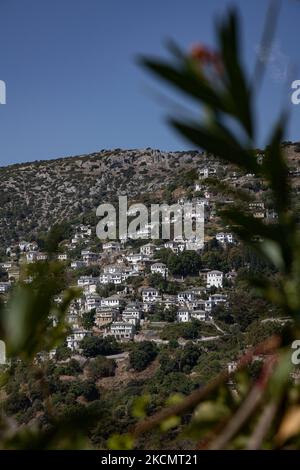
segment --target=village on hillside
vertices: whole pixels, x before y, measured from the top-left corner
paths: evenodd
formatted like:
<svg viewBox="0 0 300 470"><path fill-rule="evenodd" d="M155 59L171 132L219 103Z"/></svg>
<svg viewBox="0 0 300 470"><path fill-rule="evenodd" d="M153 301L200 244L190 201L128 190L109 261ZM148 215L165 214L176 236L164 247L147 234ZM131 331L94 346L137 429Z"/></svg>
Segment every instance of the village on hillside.
<svg viewBox="0 0 300 470"><path fill-rule="evenodd" d="M180 205L186 202L200 204L204 210L205 230L205 240L187 240L183 236L166 240L151 240L151 223L139 228L138 236L134 239L108 240L100 242L96 239L95 228L90 224L80 223L71 227L69 238L61 240L56 257L57 261L64 264L69 274L70 286L79 288L80 296L73 301L67 315L70 330L65 345L72 355L81 353L84 342L91 338L112 338L121 343L150 341L158 345L167 345L171 339L175 339L183 346L189 340L198 343L214 342L228 334L223 318L230 317L236 282L246 271L251 269L251 261L246 263L242 253L244 249L229 227L223 227L217 214L217 206L220 202L206 184L207 178L217 177L221 165L211 164L199 166L198 178L193 184L193 194L190 200L185 195L173 201ZM36 240L21 240L7 247L1 266L0 293L5 300L17 280L30 284L31 279L24 277L24 267L30 263L47 262L49 256ZM254 202L248 203L248 210L257 218L273 223L278 215L258 197ZM253 175L230 174L230 180L236 184L240 179L249 181L249 190L253 189ZM170 332L176 324L194 325L190 336L182 334L181 330ZM273 321L272 312L266 312L264 316ZM232 201L223 198L223 203L228 205ZM50 357L55 357L56 351L50 351ZM61 297L57 295L56 302L62 302ZM228 367L232 367L232 361L228 361Z"/></svg>

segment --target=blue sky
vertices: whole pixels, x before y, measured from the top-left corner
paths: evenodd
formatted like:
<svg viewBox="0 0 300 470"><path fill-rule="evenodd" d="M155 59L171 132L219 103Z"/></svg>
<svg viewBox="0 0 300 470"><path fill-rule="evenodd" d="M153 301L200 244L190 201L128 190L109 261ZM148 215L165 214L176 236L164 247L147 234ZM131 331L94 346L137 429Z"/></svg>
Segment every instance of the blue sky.
<svg viewBox="0 0 300 470"><path fill-rule="evenodd" d="M183 48L190 48L192 44L199 42L214 45L213 25L215 16L223 14L228 4L236 4L242 13L244 30L244 58L249 68L254 63L268 0L238 0L230 2L223 0L89 0L0 0L0 79L5 81L7 86L7 105L0 105L0 165L92 152L105 148L144 148L148 146L167 150L189 148L164 122L169 107L156 96L155 90L166 91L135 64L137 54L165 55L164 41L173 37ZM288 139L300 141L300 106L290 105L290 82L300 77L299 37L300 3L295 0L284 0L269 69L259 99L261 143L282 104L292 112Z"/></svg>

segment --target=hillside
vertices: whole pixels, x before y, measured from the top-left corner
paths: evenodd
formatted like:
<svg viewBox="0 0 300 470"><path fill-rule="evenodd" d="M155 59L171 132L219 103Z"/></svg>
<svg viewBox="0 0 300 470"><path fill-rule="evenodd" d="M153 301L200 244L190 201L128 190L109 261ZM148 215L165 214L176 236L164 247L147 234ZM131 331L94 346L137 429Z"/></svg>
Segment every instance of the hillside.
<svg viewBox="0 0 300 470"><path fill-rule="evenodd" d="M100 203L114 201L119 194L126 194L131 197L165 188L170 182L175 182L182 172L197 168L201 159L201 153L193 152L161 152L157 150L118 150L103 151L96 153L52 160L19 164L0 168L0 241L4 244L8 244L14 240L29 236L42 230L46 230L56 222L66 219L71 219L87 213L97 207Z"/></svg>
<svg viewBox="0 0 300 470"><path fill-rule="evenodd" d="M137 150L116 150L105 150L95 153L46 161L17 164L0 168L0 241L2 248L17 240L29 238L38 233L45 231L55 223L65 220L77 220L84 215L94 213L96 207L103 202L114 202L118 195L127 195L129 199L140 198L150 194L153 202L161 201L161 191L171 187L176 190L174 196L180 196L180 186L188 187L193 181L193 177L185 183L184 177L192 170L197 178L197 171L201 168L215 166L218 177L228 180L234 179L234 185L243 187L249 180L246 176L233 173L234 169L216 162L215 158L196 151L178 152L165 152L151 149ZM288 159L294 186L300 186L299 143L287 143L283 144Z"/></svg>

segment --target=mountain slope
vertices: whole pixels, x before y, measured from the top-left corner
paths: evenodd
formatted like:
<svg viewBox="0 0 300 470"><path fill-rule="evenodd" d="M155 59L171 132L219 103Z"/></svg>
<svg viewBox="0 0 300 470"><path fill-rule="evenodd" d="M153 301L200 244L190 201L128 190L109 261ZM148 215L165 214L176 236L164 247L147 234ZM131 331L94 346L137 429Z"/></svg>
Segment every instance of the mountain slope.
<svg viewBox="0 0 300 470"><path fill-rule="evenodd" d="M161 152L157 150L122 150L115 150L53 160L14 165L0 168L0 239L2 247L7 245L13 241L37 233L50 227L56 222L63 220L69 220L95 209L101 203L114 201L119 194L126 194L130 198L145 193L151 193L164 188L171 182L175 182L182 172L197 168L201 160L201 153L195 152Z"/></svg>

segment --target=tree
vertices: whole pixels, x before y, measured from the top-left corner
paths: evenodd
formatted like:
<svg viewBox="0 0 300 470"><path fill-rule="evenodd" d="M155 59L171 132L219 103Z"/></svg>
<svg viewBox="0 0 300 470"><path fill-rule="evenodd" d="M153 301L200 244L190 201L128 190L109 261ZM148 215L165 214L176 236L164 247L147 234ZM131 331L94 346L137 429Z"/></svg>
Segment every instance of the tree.
<svg viewBox="0 0 300 470"><path fill-rule="evenodd" d="M70 236L71 232L71 227L69 223L65 222L64 223L56 224L52 227L46 237L44 245L45 250L49 253L52 253L57 251L59 243L64 240L65 240Z"/></svg>
<svg viewBox="0 0 300 470"><path fill-rule="evenodd" d="M72 354L72 350L65 345L67 344L62 344L56 348L55 358L57 361L61 361L69 358Z"/></svg>
<svg viewBox="0 0 300 470"><path fill-rule="evenodd" d="M168 248L163 248L159 250L158 254L158 258L160 261L161 262L168 265L168 260L173 254L172 250Z"/></svg>
<svg viewBox="0 0 300 470"><path fill-rule="evenodd" d="M88 377L92 380L96 381L101 378L104 377L108 377L113 376L115 375L116 363L114 360L108 359L104 357L97 357L95 358L90 360L87 367L87 371Z"/></svg>
<svg viewBox="0 0 300 470"><path fill-rule="evenodd" d="M9 414L15 414L22 411L23 412L29 408L31 404L31 403L29 399L26 395L25 393L19 392L14 392L16 393L11 393L7 399L4 403L4 407L5 411Z"/></svg>
<svg viewBox="0 0 300 470"><path fill-rule="evenodd" d="M218 320L227 324L232 325L234 322L235 321L233 315L231 314L231 310L226 307L223 306L223 305L219 305L215 307L213 311L213 316L215 320Z"/></svg>
<svg viewBox="0 0 300 470"><path fill-rule="evenodd" d="M88 401L92 401L100 399L99 398L99 392L94 382L90 380L78 380L80 381L72 382L70 385L68 393L71 399L70 401L72 404L72 397L75 398L82 396Z"/></svg>
<svg viewBox="0 0 300 470"><path fill-rule="evenodd" d="M177 318L177 312L178 310L176 306L172 305L168 308L165 308L163 314L164 321L169 322L175 322Z"/></svg>
<svg viewBox="0 0 300 470"><path fill-rule="evenodd" d="M249 289L246 291L237 289L229 295L229 307L230 317L227 317L229 324L232 318L233 322L238 324L243 332L252 322L253 322L259 318L265 318L270 310L271 306L266 300L256 294L253 290Z"/></svg>
<svg viewBox="0 0 300 470"><path fill-rule="evenodd" d="M152 273L148 278L150 286L156 288L161 291L163 292L166 291L168 283L166 279L164 279L162 275L158 273Z"/></svg>
<svg viewBox="0 0 300 470"><path fill-rule="evenodd" d="M75 359L71 359L71 360L63 364L60 364L55 370L55 375L57 376L66 375L68 376L77 375L82 372L82 368L79 362Z"/></svg>
<svg viewBox="0 0 300 470"><path fill-rule="evenodd" d="M172 255L168 256L167 265L171 273L175 275L189 276L197 275L202 266L201 257L197 252L193 251L189 251L187 250L177 255L172 253Z"/></svg>
<svg viewBox="0 0 300 470"><path fill-rule="evenodd" d="M85 329L90 330L92 329L95 323L95 318L96 310L94 309L91 310L83 313L82 320L82 324Z"/></svg>
<svg viewBox="0 0 300 470"><path fill-rule="evenodd" d="M0 265L0 281L2 282L6 282L8 279L8 274Z"/></svg>
<svg viewBox="0 0 300 470"><path fill-rule="evenodd" d="M168 322L172 323L176 321L177 317L177 307L172 305L170 307L166 308L163 304L159 303L155 303L153 314L150 317L154 317L156 321L167 322Z"/></svg>
<svg viewBox="0 0 300 470"><path fill-rule="evenodd" d="M135 345L134 349L130 352L129 357L130 366L137 371L142 371L154 360L157 355L157 346L153 343L149 341L145 341Z"/></svg>
<svg viewBox="0 0 300 470"><path fill-rule="evenodd" d="M89 276L98 277L100 274L100 270L99 266L95 266L94 265L90 266L86 266L78 269L77 271L77 275L80 276Z"/></svg>
<svg viewBox="0 0 300 470"><path fill-rule="evenodd" d="M190 373L193 368L197 363L201 353L199 346L195 345L189 341L183 348L178 347L170 353L170 351L166 350L161 353L159 358L160 360L160 367L163 372L167 374L178 371L186 373Z"/></svg>
<svg viewBox="0 0 300 470"><path fill-rule="evenodd" d="M102 338L95 336L87 336L81 341L80 346L82 349L84 356L89 357L95 357L101 355L109 355L116 354L120 352L120 347L116 340L112 337L108 337Z"/></svg>
<svg viewBox="0 0 300 470"><path fill-rule="evenodd" d="M182 334L183 338L188 339L195 339L199 337L199 334L201 330L201 322L200 322L197 320L193 319L192 321L187 323L183 326L183 330Z"/></svg>
<svg viewBox="0 0 300 470"><path fill-rule="evenodd" d="M152 273L148 278L148 279L150 286L156 288L161 292L169 294L176 294L178 291L178 283L174 282L171 282L164 278L161 274L157 273Z"/></svg>
<svg viewBox="0 0 300 470"><path fill-rule="evenodd" d="M167 374L161 369L155 376L154 380L150 381L147 387L147 391L152 394L153 393L159 393L159 405L164 406L166 399L170 397L170 390L172 390L173 394L183 394L185 395L189 393L195 388L196 384L193 383L190 378L185 375L184 373L176 371L177 372L171 372Z"/></svg>
<svg viewBox="0 0 300 470"><path fill-rule="evenodd" d="M178 372L179 370L179 363L176 357L170 355L167 351L163 351L160 355L159 359L160 365L160 369L163 373L168 374L174 372Z"/></svg>
<svg viewBox="0 0 300 470"><path fill-rule="evenodd" d="M188 342L180 353L179 358L179 370L185 373L189 373L197 363L199 358L201 354L199 347L190 342Z"/></svg>

